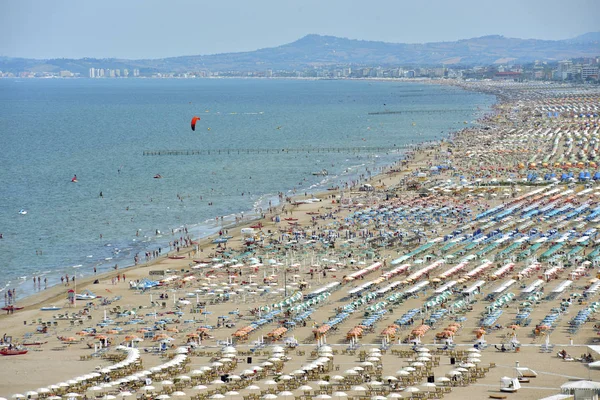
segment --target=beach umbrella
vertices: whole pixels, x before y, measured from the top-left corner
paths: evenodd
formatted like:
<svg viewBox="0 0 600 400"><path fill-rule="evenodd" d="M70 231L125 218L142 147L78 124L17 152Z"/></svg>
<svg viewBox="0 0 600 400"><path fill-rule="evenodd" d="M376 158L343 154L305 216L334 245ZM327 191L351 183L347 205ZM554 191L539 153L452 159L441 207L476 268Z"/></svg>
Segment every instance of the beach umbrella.
<svg viewBox="0 0 600 400"><path fill-rule="evenodd" d="M320 386L326 386L330 385L329 381L321 380L316 383Z"/></svg>
<svg viewBox="0 0 600 400"><path fill-rule="evenodd" d="M95 391L99 391L103 390L103 388L99 386L93 386L91 387L87 390Z"/></svg>
<svg viewBox="0 0 600 400"><path fill-rule="evenodd" d="M303 385L298 388L298 389L304 391L311 391L312 389L312 387L308 385Z"/></svg>
<svg viewBox="0 0 600 400"><path fill-rule="evenodd" d="M156 396L155 399L164 400L172 398L168 395L166 394L163 394Z"/></svg>
<svg viewBox="0 0 600 400"><path fill-rule="evenodd" d="M335 398L341 398L348 397L347 393L338 391L337 392L333 392L332 395Z"/></svg>
<svg viewBox="0 0 600 400"><path fill-rule="evenodd" d="M41 387L43 388L39 388L36 390L37 392L43 394L52 392L51 391L51 390L47 388Z"/></svg>
<svg viewBox="0 0 600 400"><path fill-rule="evenodd" d="M203 385L197 385L191 388L194 390L204 390L208 388L207 386Z"/></svg>
<svg viewBox="0 0 600 400"><path fill-rule="evenodd" d="M419 388L412 386L410 386L406 388L405 387L404 392L413 393L419 392L420 390Z"/></svg>
<svg viewBox="0 0 600 400"><path fill-rule="evenodd" d="M388 400L390 398L402 398L402 395L399 393L394 392L387 395Z"/></svg>
<svg viewBox="0 0 600 400"><path fill-rule="evenodd" d="M364 387L359 385L357 386L355 386L350 390L360 392L360 391L364 391L368 390Z"/></svg>
<svg viewBox="0 0 600 400"><path fill-rule="evenodd" d="M212 381L211 380L210 384L218 385L222 385L224 382L220 379L216 379Z"/></svg>
<svg viewBox="0 0 600 400"><path fill-rule="evenodd" d="M339 375L335 375L330 379L337 381L341 381L345 379L343 376Z"/></svg>
<svg viewBox="0 0 600 400"><path fill-rule="evenodd" d="M292 380L293 378L293 376L289 375L282 375L281 374L280 379L285 381L286 380Z"/></svg>
<svg viewBox="0 0 600 400"><path fill-rule="evenodd" d="M306 371L302 370L295 370L290 374L298 375L302 375L306 374Z"/></svg>
<svg viewBox="0 0 600 400"><path fill-rule="evenodd" d="M148 386L144 386L140 388L141 390L146 391L151 391L155 390L155 387L151 385L146 385Z"/></svg>
<svg viewBox="0 0 600 400"><path fill-rule="evenodd" d="M450 382L450 379L446 377L440 377L436 380L439 382Z"/></svg>
<svg viewBox="0 0 600 400"><path fill-rule="evenodd" d="M400 371L396 371L396 375L401 376L409 376L410 374L410 372L405 370L398 370Z"/></svg>
<svg viewBox="0 0 600 400"><path fill-rule="evenodd" d="M68 393L62 396L65 397L69 398L72 397L81 397L81 395L77 393L71 392L69 393Z"/></svg>
<svg viewBox="0 0 600 400"><path fill-rule="evenodd" d="M58 396L54 395L56 396L51 396L46 399L48 400L62 400L62 397Z"/></svg>
<svg viewBox="0 0 600 400"><path fill-rule="evenodd" d="M279 397L273 394L266 394L262 396L262 399L276 399Z"/></svg>
<svg viewBox="0 0 600 400"><path fill-rule="evenodd" d="M184 392L180 391L176 391L170 394L173 396L186 396L186 394Z"/></svg>
<svg viewBox="0 0 600 400"><path fill-rule="evenodd" d="M295 395L292 392L288 391L283 391L276 394L280 397L292 397Z"/></svg>
<svg viewBox="0 0 600 400"><path fill-rule="evenodd" d="M358 371L351 369L350 369L343 372L347 375L358 375Z"/></svg>
<svg viewBox="0 0 600 400"><path fill-rule="evenodd" d="M398 379L394 376L393 376L389 375L391 376L386 376L382 379L385 381L397 381Z"/></svg>
<svg viewBox="0 0 600 400"><path fill-rule="evenodd" d="M412 372L416 371L416 368L410 366L408 367L403 368L405 371Z"/></svg>
<svg viewBox="0 0 600 400"><path fill-rule="evenodd" d="M102 399L103 400L115 400L116 398L116 396L107 394L108 395L103 396Z"/></svg>
<svg viewBox="0 0 600 400"><path fill-rule="evenodd" d="M387 397L380 395L376 395L369 398L372 400L387 400Z"/></svg>
<svg viewBox="0 0 600 400"><path fill-rule="evenodd" d="M265 380L263 383L266 385L277 385L277 382L273 380Z"/></svg>
<svg viewBox="0 0 600 400"><path fill-rule="evenodd" d="M38 396L38 392L34 391L29 391L24 394L28 397L36 397Z"/></svg>
<svg viewBox="0 0 600 400"><path fill-rule="evenodd" d="M364 371L364 368L360 366L357 366L353 368L354 370L359 371Z"/></svg>
<svg viewBox="0 0 600 400"><path fill-rule="evenodd" d="M255 391L260 390L262 389L258 386L256 385L250 385L245 388L247 390Z"/></svg>
<svg viewBox="0 0 600 400"><path fill-rule="evenodd" d="M209 397L211 399L222 399L226 397L222 394L216 393L218 394L215 394Z"/></svg>
<svg viewBox="0 0 600 400"><path fill-rule="evenodd" d="M326 394L320 394L320 395L313 397L316 399L331 399L332 397Z"/></svg>

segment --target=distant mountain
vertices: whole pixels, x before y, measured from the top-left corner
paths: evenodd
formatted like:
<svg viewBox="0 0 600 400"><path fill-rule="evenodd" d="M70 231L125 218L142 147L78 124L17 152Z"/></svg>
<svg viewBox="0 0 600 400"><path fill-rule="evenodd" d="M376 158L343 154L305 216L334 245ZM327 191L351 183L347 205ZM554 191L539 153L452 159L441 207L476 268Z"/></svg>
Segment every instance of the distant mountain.
<svg viewBox="0 0 600 400"><path fill-rule="evenodd" d="M68 70L87 75L89 68L140 69L142 73L153 72L220 71L242 71L287 70L340 65L398 66L464 65L484 65L498 63L524 63L536 60L551 61L580 57L595 57L600 55L600 32L592 32L571 39L554 41L550 40L507 38L503 36L493 35L450 42L440 42L417 44L392 43L358 40L311 34L291 43L276 47L245 52L173 57L169 58L140 60L108 59L60 59L40 60L0 57L0 70L13 72L24 71L51 71Z"/></svg>

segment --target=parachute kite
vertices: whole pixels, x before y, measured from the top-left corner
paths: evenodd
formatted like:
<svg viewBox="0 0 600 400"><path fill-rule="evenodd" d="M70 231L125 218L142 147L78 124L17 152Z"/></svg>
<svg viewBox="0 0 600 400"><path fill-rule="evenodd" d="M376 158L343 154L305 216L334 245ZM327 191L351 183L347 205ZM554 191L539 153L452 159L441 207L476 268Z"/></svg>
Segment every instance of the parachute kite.
<svg viewBox="0 0 600 400"><path fill-rule="evenodd" d="M194 132L195 131L196 123L196 122L200 120L200 117L196 116L194 116L191 121L191 128Z"/></svg>

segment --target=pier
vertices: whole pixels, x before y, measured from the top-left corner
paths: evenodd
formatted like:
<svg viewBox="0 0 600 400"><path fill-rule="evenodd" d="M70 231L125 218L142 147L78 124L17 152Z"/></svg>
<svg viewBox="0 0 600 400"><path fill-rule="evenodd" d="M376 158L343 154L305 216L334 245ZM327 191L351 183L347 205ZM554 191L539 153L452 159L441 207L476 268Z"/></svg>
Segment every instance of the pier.
<svg viewBox="0 0 600 400"><path fill-rule="evenodd" d="M399 152L413 147L415 145L409 144L390 147L386 146L354 147L305 147L276 149L272 148L251 148L229 149L194 149L172 150L143 150L143 156L192 156L215 155L236 155L253 154L257 155L264 154L273 154L324 153L380 153Z"/></svg>

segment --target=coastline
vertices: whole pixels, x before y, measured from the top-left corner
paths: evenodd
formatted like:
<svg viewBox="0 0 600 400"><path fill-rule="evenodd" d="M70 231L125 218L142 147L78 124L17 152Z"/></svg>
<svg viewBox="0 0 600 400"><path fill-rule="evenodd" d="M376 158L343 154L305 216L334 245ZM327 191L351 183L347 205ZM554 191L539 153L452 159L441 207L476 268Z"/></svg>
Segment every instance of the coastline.
<svg viewBox="0 0 600 400"><path fill-rule="evenodd" d="M215 216L193 225L204 228L200 229L218 232L220 228L226 229L246 227L261 220L256 206L258 199L251 208L225 216L226 223L216 224L212 227L207 223L219 217ZM59 293L65 287L57 283L41 290L36 289L25 297L18 297L15 305L26 308L46 302L61 301ZM458 87L454 84L434 79L413 79L391 78L387 79L373 78L355 78L346 80L357 81L401 82L423 84L422 83ZM105 279L116 274L112 269L96 274L91 273L91 265L85 269L86 273L83 277L76 276L77 286L83 288L88 286L96 279ZM139 268L146 268L168 259L168 256L173 255L174 250L170 250L168 253L146 262L141 262L137 265L119 262L119 272L124 272ZM420 151L425 146L439 145L440 141L426 141L418 143L409 144L403 149L398 148L398 163L406 154L416 150ZM371 183L386 175L385 171L395 166L386 164L378 167L378 172L360 183ZM335 193L322 187L315 189L306 188L301 191L318 198ZM205 236L191 237L191 240L200 242L199 246L206 248L211 240L218 236L214 233L209 233ZM168 238L163 238L164 242L154 243L144 251L150 251L162 245L164 249L169 241ZM175 229L171 236L167 234L163 236L176 238L181 234L185 225ZM331 184L339 187L341 182L347 178L340 175ZM233 219L240 213L245 216L243 223L237 224ZM247 79L282 79L301 80L305 78L273 78L250 77ZM277 195L262 194L257 197L265 202L271 196L275 199ZM182 254L187 254L193 251L194 246L182 250ZM280 210L285 204L275 203L274 210ZM72 275L76 275L84 270L75 268ZM445 139L457 131L445 133ZM498 100L489 108L493 110L498 104ZM18 286L30 285L28 280ZM320 78L306 78L310 80L323 80ZM295 199L303 197L289 194ZM291 192L290 188L283 192L287 194ZM339 189L335 194L340 195Z"/></svg>

